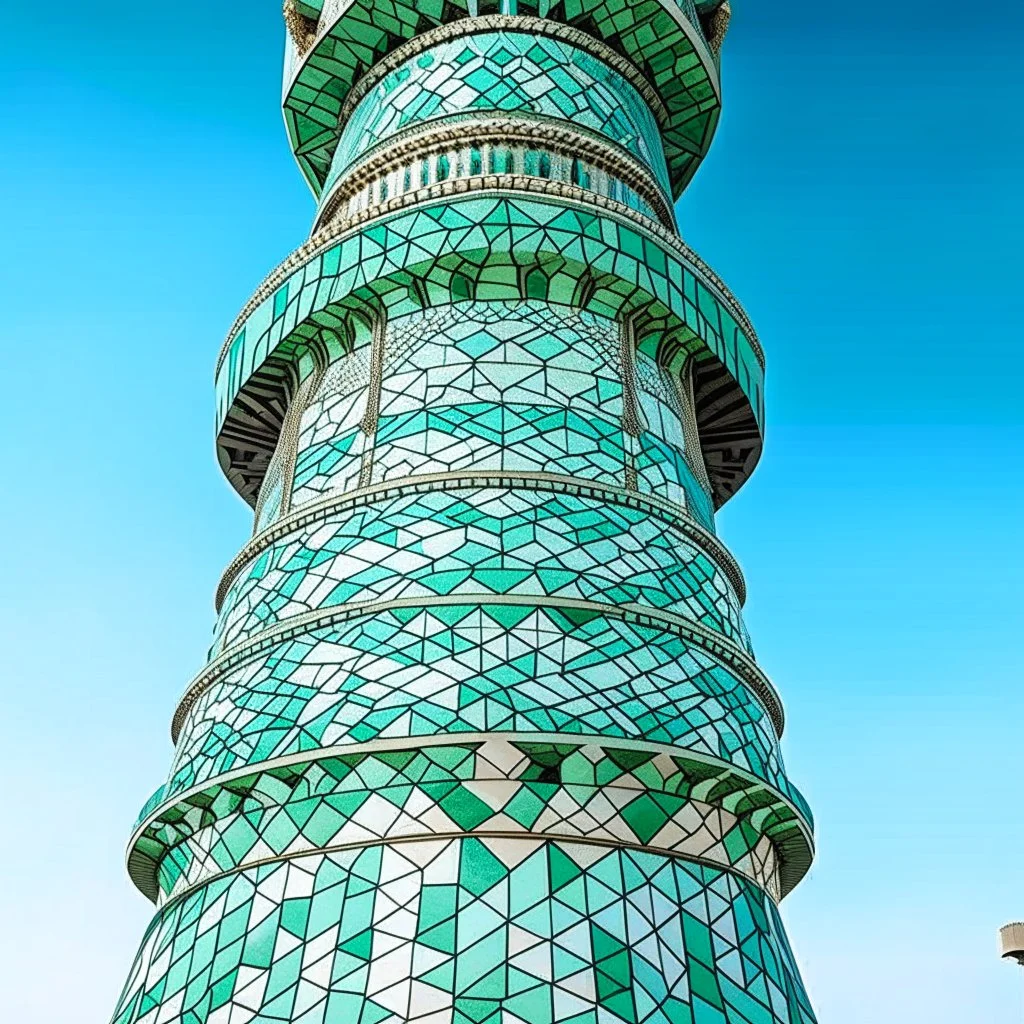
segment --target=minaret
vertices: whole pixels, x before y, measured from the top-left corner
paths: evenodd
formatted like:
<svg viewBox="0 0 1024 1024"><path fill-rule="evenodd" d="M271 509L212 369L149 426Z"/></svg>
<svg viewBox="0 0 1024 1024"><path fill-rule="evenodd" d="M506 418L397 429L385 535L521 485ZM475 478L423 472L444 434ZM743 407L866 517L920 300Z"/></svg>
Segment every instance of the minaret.
<svg viewBox="0 0 1024 1024"><path fill-rule="evenodd" d="M672 209L708 150L720 112L719 55L730 12L716 0L288 0L284 113L293 152L319 203L310 240L269 276L239 315L217 363L217 449L226 477L255 511L254 534L221 579L214 647L173 714L175 756L168 780L144 808L129 848L130 877L157 908L115 1014L115 1024L812 1024L814 1019L777 910L812 862L812 817L780 759L781 701L755 660L742 619L743 577L715 532L715 512L752 474L762 447L764 355L750 322L723 282L681 241Z"/></svg>

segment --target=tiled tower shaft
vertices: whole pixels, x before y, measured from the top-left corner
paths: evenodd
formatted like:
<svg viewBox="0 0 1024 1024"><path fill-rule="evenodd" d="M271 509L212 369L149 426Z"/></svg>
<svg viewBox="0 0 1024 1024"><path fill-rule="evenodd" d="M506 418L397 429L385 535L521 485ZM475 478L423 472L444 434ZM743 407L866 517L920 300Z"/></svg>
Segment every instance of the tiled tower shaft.
<svg viewBox="0 0 1024 1024"><path fill-rule="evenodd" d="M284 105L295 152L320 201L312 238L266 282L240 317L218 364L218 446L226 475L255 509L254 536L226 572L218 594L219 619L208 665L186 692L174 718L175 758L168 781L144 809L128 857L133 880L159 905L115 1015L116 1024L405 1024L814 1024L775 906L811 864L811 818L778 753L783 717L777 694L754 660L742 618L743 578L715 534L714 513L752 471L760 449L763 366L757 338L734 298L678 238L672 206L708 147L717 117L721 4L518 6L326 3L287 5L291 38Z"/></svg>

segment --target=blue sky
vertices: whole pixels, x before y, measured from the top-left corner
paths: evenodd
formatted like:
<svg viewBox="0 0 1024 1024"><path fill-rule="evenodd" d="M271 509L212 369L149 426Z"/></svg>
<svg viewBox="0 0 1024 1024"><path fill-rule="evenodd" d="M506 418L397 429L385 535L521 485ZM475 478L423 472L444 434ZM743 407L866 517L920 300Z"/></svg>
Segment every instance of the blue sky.
<svg viewBox="0 0 1024 1024"><path fill-rule="evenodd" d="M720 519L721 534L743 563L750 585L748 616L760 658L787 700L789 769L818 812L820 859L783 911L821 1019L828 1024L937 1024L1019 1019L1024 979L996 959L997 926L1024 913L1024 823L1018 752L1024 730L1022 556L1024 410L1021 350L1022 129L1024 14L1007 0L972 8L936 0L884 5L737 0L725 63L726 113L712 154L679 208L685 236L725 277L748 308L769 353L768 446L759 473ZM305 237L313 207L289 156L278 112L281 29L277 0L221 11L205 3L95 5L54 0L43 9L13 6L0 39L0 102L6 112L0 175L6 398L0 407L3 478L0 622L6 652L0 758L7 783L0 900L0 981L6 1018L24 1024L106 1018L150 913L125 876L122 853L135 812L168 769L170 710L204 656L217 576L249 533L247 511L219 476L212 451L212 365L226 329L261 277Z"/></svg>

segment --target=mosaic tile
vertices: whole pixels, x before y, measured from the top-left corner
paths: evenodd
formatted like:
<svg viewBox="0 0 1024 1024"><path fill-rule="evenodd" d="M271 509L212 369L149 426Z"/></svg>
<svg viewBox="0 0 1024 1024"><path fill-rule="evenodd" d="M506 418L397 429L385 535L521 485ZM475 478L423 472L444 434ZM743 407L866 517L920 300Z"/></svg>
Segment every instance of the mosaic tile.
<svg viewBox="0 0 1024 1024"><path fill-rule="evenodd" d="M735 588L707 550L675 531L658 515L596 499L555 492L482 489L443 491L365 503L346 513L320 516L308 527L290 532L258 552L240 570L223 603L213 650L214 654L288 618L347 603L456 595L530 594L669 609L713 629L751 651Z"/></svg>
<svg viewBox="0 0 1024 1024"><path fill-rule="evenodd" d="M115 1024L160 1024L163 1020L234 1022L301 1021L305 1024L394 1024L445 1020L458 1024L604 1024L610 1022L673 1024L810 1024L814 1021L774 904L756 885L727 872L656 854L560 842L466 837L305 856L243 870L204 885L160 913L147 934L114 1018Z"/></svg>
<svg viewBox="0 0 1024 1024"><path fill-rule="evenodd" d="M398 133L425 123L439 123L472 110L475 119L494 113L527 114L531 117L564 121L598 134L645 162L667 192L669 184L659 128L649 107L627 80L595 57L560 40L526 33L484 33L452 40L410 58L384 78L356 107L338 148L324 188L325 193L370 146L378 147Z"/></svg>

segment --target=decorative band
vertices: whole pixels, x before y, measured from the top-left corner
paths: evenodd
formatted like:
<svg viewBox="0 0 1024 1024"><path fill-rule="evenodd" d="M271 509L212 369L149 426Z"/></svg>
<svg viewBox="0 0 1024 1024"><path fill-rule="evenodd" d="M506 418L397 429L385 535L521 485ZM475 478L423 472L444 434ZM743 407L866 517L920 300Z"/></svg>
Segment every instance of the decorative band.
<svg viewBox="0 0 1024 1024"><path fill-rule="evenodd" d="M368 504L382 502L409 495L442 491L473 490L527 490L569 494L643 511L665 523L668 528L699 547L711 556L735 590L741 608L746 599L746 586L741 570L732 555L717 538L676 506L659 497L593 482L577 477L509 471L504 473L471 472L413 475L401 483L385 482L303 505L250 540L223 572L215 597L215 609L218 614L229 589L244 566L277 541L307 526L320 525L324 518Z"/></svg>
<svg viewBox="0 0 1024 1024"><path fill-rule="evenodd" d="M523 191L558 197L566 201L601 207L613 215L628 218L689 265L730 312L743 330L762 369L765 364L764 352L754 328L738 301L714 270L675 233L642 214L608 198L563 183L531 178L518 178L514 191L504 184L502 176L488 175L480 178L450 180L404 195L381 206L362 211L350 220L334 223L314 235L291 254L267 276L236 318L219 352L216 367L218 375L234 340L249 316L280 287L290 275L325 250L358 230L365 223L384 219L391 214L412 206L474 192L507 194Z"/></svg>
<svg viewBox="0 0 1024 1024"><path fill-rule="evenodd" d="M554 197L573 202L595 206L633 221L653 234L679 240L673 220L671 228L640 211L600 193L566 182L518 173L490 173L470 177L452 178L410 191L373 206L362 209L350 216L325 224L322 231L338 238L353 229L417 205L430 203L439 199L477 192L525 193ZM737 321L743 323L744 314L737 313Z"/></svg>
<svg viewBox="0 0 1024 1024"><path fill-rule="evenodd" d="M148 814L129 843L128 868L137 886L151 899L172 899L217 875L290 856L370 845L468 836L584 842L632 848L698 860L745 875L778 900L793 888L809 867L813 854L813 830L796 791L791 795L725 762L676 748L576 737L569 743L520 734L484 734L415 744L390 742L327 749L249 765L170 796ZM293 802L301 804L304 812L285 829L279 812ZM322 814L311 808L311 800L324 805ZM273 823L273 838L262 830Z"/></svg>
<svg viewBox="0 0 1024 1024"><path fill-rule="evenodd" d="M736 673L766 711L779 738L783 735L785 721L781 700L767 677L748 655L720 634L691 620L670 612L636 605L620 605L576 599L529 596L481 594L352 603L329 611L318 610L294 617L224 651L197 676L180 701L172 720L171 735L175 745L189 713L202 694L226 672L245 664L277 645L316 630L393 610L451 607L513 606L581 611L619 619L636 625L674 633L705 652Z"/></svg>
<svg viewBox="0 0 1024 1024"><path fill-rule="evenodd" d="M584 157L634 190L657 211L662 223L671 230L675 227L673 208L649 167L624 149L591 132L565 129L558 121L540 115L481 118L475 115L454 115L435 125L418 125L372 147L336 184L317 218L314 230L318 230L332 218L340 205L370 182L401 167L410 159L426 157L455 147L461 148L500 139L502 143L542 143L563 154ZM495 175L472 175L472 177L495 176L504 179L536 176L512 174ZM577 185L583 192L593 191Z"/></svg>

